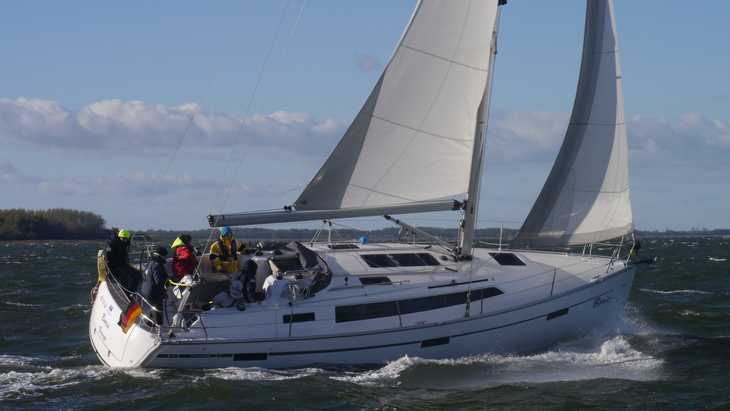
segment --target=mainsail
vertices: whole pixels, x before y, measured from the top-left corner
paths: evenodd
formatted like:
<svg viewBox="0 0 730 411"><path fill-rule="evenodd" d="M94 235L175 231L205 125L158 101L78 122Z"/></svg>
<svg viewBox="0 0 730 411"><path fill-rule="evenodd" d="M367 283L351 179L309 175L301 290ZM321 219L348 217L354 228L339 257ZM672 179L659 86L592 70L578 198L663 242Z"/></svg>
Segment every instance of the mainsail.
<svg viewBox="0 0 730 411"><path fill-rule="evenodd" d="M484 96L490 69L490 49L497 14L498 0L422 0L418 4L391 59L364 105L333 152L293 205L298 210L329 210L378 207L423 202L441 199L464 199L468 189L478 108Z"/></svg>
<svg viewBox="0 0 730 411"><path fill-rule="evenodd" d="M557 159L539 196L516 238L515 244L534 246L557 246L583 244L601 241L625 235L633 230L628 174L628 150L616 29L612 0L587 0L584 46L579 82L570 123Z"/></svg>

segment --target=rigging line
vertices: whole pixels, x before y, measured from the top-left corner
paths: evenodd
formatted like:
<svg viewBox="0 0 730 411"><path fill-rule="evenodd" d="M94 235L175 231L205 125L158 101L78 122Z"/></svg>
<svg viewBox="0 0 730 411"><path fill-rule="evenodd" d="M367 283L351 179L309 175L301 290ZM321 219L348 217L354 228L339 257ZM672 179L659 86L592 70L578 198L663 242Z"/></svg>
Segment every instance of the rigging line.
<svg viewBox="0 0 730 411"><path fill-rule="evenodd" d="M263 61L259 69L255 83L244 112L244 118L239 126L237 137L240 139L244 133L244 122L249 115L253 104L263 79L263 75L280 35L282 27L286 17L286 13L290 6L291 0L287 0L282 9L275 33L270 44ZM224 169L224 176L228 176L229 165L236 150L230 150L226 162ZM228 177L231 182L228 188L232 188L233 182L240 169L241 161L239 161L232 174ZM224 190L223 200L220 207L221 212L223 211L232 191L233 190Z"/></svg>
<svg viewBox="0 0 730 411"><path fill-rule="evenodd" d="M250 115L250 111L263 78L264 73L279 37L283 23L285 19L291 0L287 0L282 9L276 31L274 37L271 42L258 73L256 81L245 110L242 122ZM239 165L229 179L231 181L228 186L223 188L223 200L220 204L220 212L222 214L231 195L235 176L237 175L242 161L239 161ZM224 178L228 176L229 165L236 150L230 150L225 163L223 172ZM212 245L214 235L218 230L212 228L203 250L203 256L208 248ZM243 134L245 124L241 123L238 130L237 136L239 140ZM195 270L199 273L203 258L201 258Z"/></svg>
<svg viewBox="0 0 730 411"><path fill-rule="evenodd" d="M291 30L289 34L291 36L293 36L297 29L302 16L305 8L307 4L307 0L303 0L300 8L299 13Z"/></svg>
<svg viewBox="0 0 730 411"><path fill-rule="evenodd" d="M162 176L167 175L178 153L182 146L183 141L187 136L191 128L194 121L196 114L194 110L188 120L186 127L184 131L180 136L172 153L168 160L167 164L163 170Z"/></svg>

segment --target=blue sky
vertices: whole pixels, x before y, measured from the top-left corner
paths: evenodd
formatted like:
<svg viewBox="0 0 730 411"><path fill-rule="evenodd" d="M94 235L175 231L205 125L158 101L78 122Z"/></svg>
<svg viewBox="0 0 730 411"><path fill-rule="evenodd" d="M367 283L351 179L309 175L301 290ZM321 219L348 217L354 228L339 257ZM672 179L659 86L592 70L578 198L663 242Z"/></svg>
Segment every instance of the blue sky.
<svg viewBox="0 0 730 411"><path fill-rule="evenodd" d="M274 208L293 201L330 151L379 76L411 12L415 1L254 0L206 2L180 1L109 3L91 2L8 2L0 6L0 51L3 61L0 79L0 207L73 207L101 213L111 225L138 228L194 228L203 226L208 212ZM730 26L730 2L715 0L692 2L673 0L616 0L631 154L631 182L636 226L641 229L730 227L727 205L730 200ZM484 226L503 221L516 227L530 209L557 152L575 92L582 40L584 0L567 0L556 2L512 0L503 12L481 216ZM422 224L451 222L452 216L413 217ZM187 129L192 112L196 123ZM185 133L179 152L174 148ZM243 117L246 128L236 126Z"/></svg>

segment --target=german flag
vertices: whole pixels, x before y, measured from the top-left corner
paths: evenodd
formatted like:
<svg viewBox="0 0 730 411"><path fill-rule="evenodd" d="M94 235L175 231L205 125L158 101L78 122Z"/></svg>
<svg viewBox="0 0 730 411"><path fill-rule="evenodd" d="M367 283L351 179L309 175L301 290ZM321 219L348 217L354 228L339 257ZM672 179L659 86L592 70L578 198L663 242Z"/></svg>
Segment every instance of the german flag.
<svg viewBox="0 0 730 411"><path fill-rule="evenodd" d="M136 302L131 302L128 306L125 311L120 314L120 318L118 324L122 329L124 333L128 333L127 332L135 322L137 318L142 312L141 306Z"/></svg>

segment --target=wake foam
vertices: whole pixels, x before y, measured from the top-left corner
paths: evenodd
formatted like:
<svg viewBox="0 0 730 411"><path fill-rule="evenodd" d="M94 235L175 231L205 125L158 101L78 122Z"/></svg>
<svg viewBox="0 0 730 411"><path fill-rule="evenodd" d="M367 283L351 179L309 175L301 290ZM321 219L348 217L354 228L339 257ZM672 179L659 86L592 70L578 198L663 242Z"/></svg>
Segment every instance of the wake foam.
<svg viewBox="0 0 730 411"><path fill-rule="evenodd" d="M3 301L3 303L7 305L20 307L35 308L39 308L43 306L38 304L25 303L9 301Z"/></svg>
<svg viewBox="0 0 730 411"><path fill-rule="evenodd" d="M326 372L324 370L313 368L286 370L272 370L254 367L248 368L239 368L232 367L228 368L216 369L207 370L205 378L214 378L226 380L243 381L278 381L298 379L308 377L316 374L320 374Z"/></svg>
<svg viewBox="0 0 730 411"><path fill-rule="evenodd" d="M75 385L93 379L97 379L112 373L112 370L103 366L89 366L77 368L53 368L49 366L37 366L34 370L22 371L10 371L0 374L0 399L7 399L40 396L44 391L61 389L68 386ZM25 364L27 368L28 363Z"/></svg>
<svg viewBox="0 0 730 411"><path fill-rule="evenodd" d="M714 294L713 292L698 290L689 289L675 290L658 290L642 288L641 287L640 291L648 293L667 295L680 294L691 294L706 295L710 295Z"/></svg>
<svg viewBox="0 0 730 411"><path fill-rule="evenodd" d="M558 381L572 381L601 378L612 378L642 381L659 379L663 361L632 348L625 336L617 336L603 342L595 351L583 351L574 344L564 345L553 351L527 356L489 354L452 359L433 360L410 357L403 357L379 369L360 373L348 373L330 378L340 381L364 385L414 385L435 388L473 388L515 383L538 383Z"/></svg>

